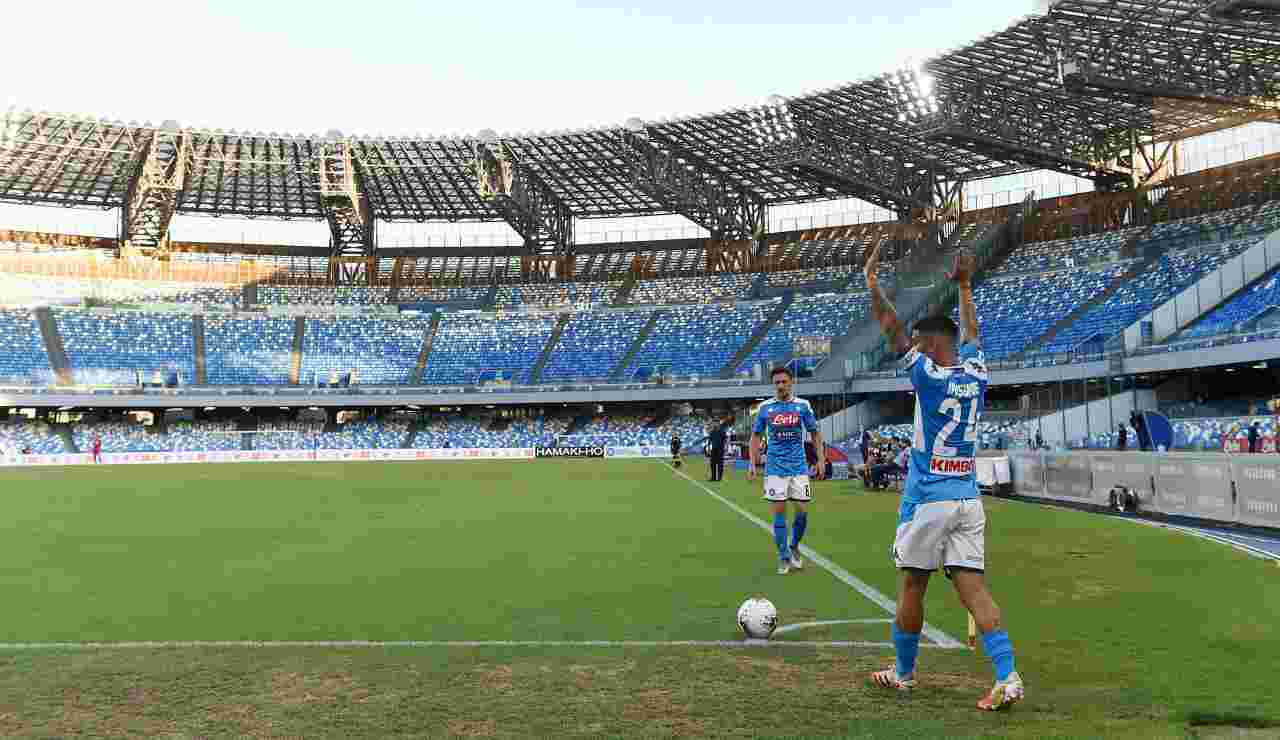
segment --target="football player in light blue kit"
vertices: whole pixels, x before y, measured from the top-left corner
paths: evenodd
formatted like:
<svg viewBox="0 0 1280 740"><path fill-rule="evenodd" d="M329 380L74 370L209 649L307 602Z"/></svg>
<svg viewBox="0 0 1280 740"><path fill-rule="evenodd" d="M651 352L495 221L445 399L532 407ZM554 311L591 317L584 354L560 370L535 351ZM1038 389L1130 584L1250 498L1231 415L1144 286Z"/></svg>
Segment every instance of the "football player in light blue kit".
<svg viewBox="0 0 1280 740"><path fill-rule="evenodd" d="M809 402L793 396L794 375L787 367L777 367L770 376L775 386L775 397L762 403L757 412L750 444L750 460L747 480L754 480L761 453L761 435L767 433L767 456L764 485L764 497L771 505L775 541L780 559L778 574L785 575L792 569L801 569L803 565L798 548L807 527L807 505L811 498L808 470L804 444L805 431L810 434L817 455L817 468L813 477L820 480L825 470L825 452L823 440ZM795 510L790 541L788 545L786 511L788 501L792 502Z"/></svg>
<svg viewBox="0 0 1280 740"><path fill-rule="evenodd" d="M958 283L962 330L947 316L932 316L917 323L909 341L891 304L879 289L876 271L879 248L874 249L864 268L874 315L896 352L906 352L905 361L916 396L914 431L908 476L902 497L892 556L902 575L892 633L896 654L896 665L871 675L874 684L908 691L915 686L915 665L924 618L924 598L931 574L941 566L981 632L984 648L994 667L996 679L993 689L978 701L979 709L999 711L1024 697L1024 685L1015 669L1012 644L1001 624L1001 614L985 583L985 516L975 479L977 427L989 379L981 347L971 283L975 263L971 255L958 255L950 278Z"/></svg>

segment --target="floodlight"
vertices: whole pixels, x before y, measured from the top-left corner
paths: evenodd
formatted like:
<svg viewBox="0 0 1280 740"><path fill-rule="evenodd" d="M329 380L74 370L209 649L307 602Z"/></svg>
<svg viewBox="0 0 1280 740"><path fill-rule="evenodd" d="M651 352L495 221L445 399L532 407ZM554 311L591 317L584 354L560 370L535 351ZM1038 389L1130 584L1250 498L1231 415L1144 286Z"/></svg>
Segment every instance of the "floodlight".
<svg viewBox="0 0 1280 740"><path fill-rule="evenodd" d="M935 81L933 77L921 69L906 68L884 75L884 81L898 110L898 120L903 122L916 121L938 113L939 107L935 91Z"/></svg>
<svg viewBox="0 0 1280 740"><path fill-rule="evenodd" d="M793 142L800 136L787 100L781 96L773 95L768 98L763 106L750 109L748 115L751 128L758 145L765 147Z"/></svg>

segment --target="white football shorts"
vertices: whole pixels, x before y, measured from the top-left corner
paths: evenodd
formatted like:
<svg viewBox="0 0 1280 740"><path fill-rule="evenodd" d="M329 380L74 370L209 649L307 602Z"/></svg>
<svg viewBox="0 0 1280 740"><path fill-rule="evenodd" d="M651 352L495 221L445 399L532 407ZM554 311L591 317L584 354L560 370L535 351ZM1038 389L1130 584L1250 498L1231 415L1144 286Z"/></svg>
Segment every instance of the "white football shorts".
<svg viewBox="0 0 1280 740"><path fill-rule="evenodd" d="M807 502L811 500L809 475L805 474L792 476L775 476L771 475L764 478L764 499L773 502L792 500L790 501Z"/></svg>
<svg viewBox="0 0 1280 740"><path fill-rule="evenodd" d="M979 571L985 570L985 513L980 499L970 499L933 502L914 505L904 503L900 510L900 521L893 546L893 554L896 567L933 571L940 567L947 568L957 567Z"/></svg>

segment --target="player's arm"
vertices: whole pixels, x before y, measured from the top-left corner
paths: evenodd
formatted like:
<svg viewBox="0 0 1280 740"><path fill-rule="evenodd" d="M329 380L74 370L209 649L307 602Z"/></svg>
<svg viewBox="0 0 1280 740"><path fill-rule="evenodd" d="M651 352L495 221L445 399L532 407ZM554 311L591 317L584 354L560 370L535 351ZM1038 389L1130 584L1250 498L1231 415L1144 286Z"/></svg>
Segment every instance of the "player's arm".
<svg viewBox="0 0 1280 740"><path fill-rule="evenodd" d="M815 430L811 432L811 437L815 448L817 469L814 478L820 480L824 477L826 465L825 443L821 431Z"/></svg>
<svg viewBox="0 0 1280 740"><path fill-rule="evenodd" d="M819 480L823 478L825 471L826 463L825 444L816 417L809 406L802 412L804 424L814 446L817 470L814 477Z"/></svg>
<svg viewBox="0 0 1280 740"><path fill-rule="evenodd" d="M910 347L910 342L892 304L884 295L878 283L878 270L880 245L876 244L864 267L864 274L870 295L872 312L889 342L892 351L900 354L906 352Z"/></svg>
<svg viewBox="0 0 1280 740"><path fill-rule="evenodd" d="M972 255L963 252L957 255L953 272L949 277L959 285L959 305L961 336L960 340L961 345L972 344L980 347L981 341L977 316L974 302L971 282L975 268L975 261Z"/></svg>

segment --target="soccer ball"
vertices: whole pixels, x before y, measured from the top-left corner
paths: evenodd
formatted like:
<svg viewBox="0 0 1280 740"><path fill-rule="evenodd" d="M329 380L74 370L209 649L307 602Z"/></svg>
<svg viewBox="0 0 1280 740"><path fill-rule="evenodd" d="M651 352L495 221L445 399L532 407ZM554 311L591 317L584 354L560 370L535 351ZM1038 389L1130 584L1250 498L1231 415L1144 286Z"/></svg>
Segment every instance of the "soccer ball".
<svg viewBox="0 0 1280 740"><path fill-rule="evenodd" d="M776 608L770 601L762 597L752 597L743 602L737 613L737 624L747 638L756 639L768 639L778 626L778 616Z"/></svg>

